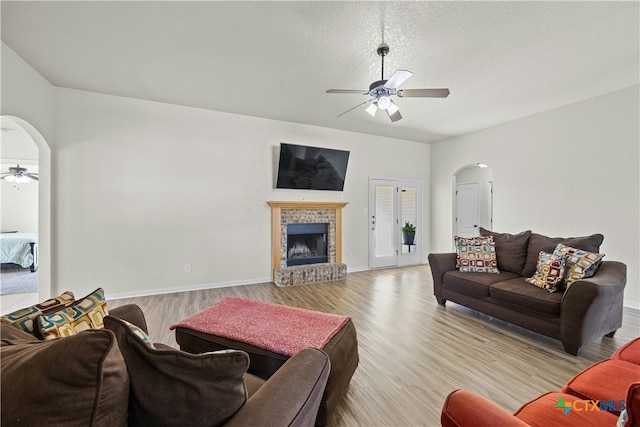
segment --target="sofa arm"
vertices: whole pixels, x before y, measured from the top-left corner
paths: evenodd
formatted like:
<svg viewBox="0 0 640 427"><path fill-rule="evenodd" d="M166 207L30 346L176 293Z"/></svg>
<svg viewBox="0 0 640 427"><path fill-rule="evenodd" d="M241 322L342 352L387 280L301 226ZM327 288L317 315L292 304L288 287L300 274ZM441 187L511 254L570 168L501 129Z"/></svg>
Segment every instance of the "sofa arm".
<svg viewBox="0 0 640 427"><path fill-rule="evenodd" d="M622 324L624 290L626 283L626 265L616 261L604 261L600 266L596 274L589 278L579 280L570 285L563 295L561 310L561 339L567 351L576 355L578 349L584 344L616 331Z"/></svg>
<svg viewBox="0 0 640 427"><path fill-rule="evenodd" d="M445 301L442 297L442 286L444 274L448 271L456 270L456 260L457 258L456 253L433 253L428 255L428 259L432 275L433 281L434 294L440 304L444 304Z"/></svg>
<svg viewBox="0 0 640 427"><path fill-rule="evenodd" d="M314 348L306 348L297 353L285 362L269 379L240 409L225 425L226 427L239 426L261 425L268 426L313 426L315 422L330 370L330 363L328 355L324 351Z"/></svg>
<svg viewBox="0 0 640 427"><path fill-rule="evenodd" d="M458 389L450 393L445 400L441 413L441 427L461 427L465 426L478 427L492 427L496 426L507 427L525 427L529 425L488 400L471 392L462 389Z"/></svg>
<svg viewBox="0 0 640 427"><path fill-rule="evenodd" d="M109 315L116 317L120 319L125 320L141 328L148 334L148 329L145 317L140 307L135 304L129 304L114 308L109 309Z"/></svg>

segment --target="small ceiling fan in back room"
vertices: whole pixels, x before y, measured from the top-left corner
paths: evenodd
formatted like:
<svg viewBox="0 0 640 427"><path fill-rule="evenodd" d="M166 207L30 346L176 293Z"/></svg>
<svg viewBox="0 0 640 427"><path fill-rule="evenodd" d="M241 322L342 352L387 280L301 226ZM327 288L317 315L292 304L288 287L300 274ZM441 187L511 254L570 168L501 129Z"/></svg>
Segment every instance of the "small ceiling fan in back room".
<svg viewBox="0 0 640 427"><path fill-rule="evenodd" d="M32 180L39 181L38 174L34 173L30 173L27 169L22 167L21 168L19 164L15 167L9 167L9 171L5 173L0 174L0 179L4 179L10 182L17 183L24 183L28 182Z"/></svg>
<svg viewBox="0 0 640 427"><path fill-rule="evenodd" d="M450 92L448 88L424 89L398 89L399 86L412 76L412 72L400 69L395 72L388 80L384 80L384 58L389 52L389 46L383 43L377 48L377 54L382 58L382 63L381 80L373 82L367 90L328 89L325 93L353 94L370 95L371 99L367 100L340 114L339 117L356 108L364 104L373 103L365 109L370 115L374 116L378 109L385 110L393 123L403 118L398 107L391 98L392 96L407 97L446 98Z"/></svg>

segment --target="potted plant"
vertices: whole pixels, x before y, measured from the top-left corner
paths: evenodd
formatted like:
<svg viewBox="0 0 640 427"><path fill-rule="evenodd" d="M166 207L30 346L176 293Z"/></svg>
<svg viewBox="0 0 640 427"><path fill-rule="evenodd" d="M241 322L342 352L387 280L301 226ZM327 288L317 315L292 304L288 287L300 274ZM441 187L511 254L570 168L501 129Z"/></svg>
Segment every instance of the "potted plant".
<svg viewBox="0 0 640 427"><path fill-rule="evenodd" d="M413 245L414 244L416 227L412 224L407 221L402 228L403 242L403 244L409 245Z"/></svg>

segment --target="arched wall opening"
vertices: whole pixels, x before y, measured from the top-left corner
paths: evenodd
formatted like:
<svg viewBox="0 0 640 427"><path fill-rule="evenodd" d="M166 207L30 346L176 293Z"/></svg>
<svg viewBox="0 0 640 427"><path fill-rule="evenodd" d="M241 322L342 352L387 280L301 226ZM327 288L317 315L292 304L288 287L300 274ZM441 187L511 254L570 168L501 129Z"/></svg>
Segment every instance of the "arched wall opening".
<svg viewBox="0 0 640 427"><path fill-rule="evenodd" d="M2 128L11 129L18 129L22 130L38 149L38 171L39 175L38 188L38 230L39 252L39 282L38 291L40 301L50 297L52 293L52 263L51 200L51 151L50 146L37 129L28 122L18 117L7 115L0 116Z"/></svg>

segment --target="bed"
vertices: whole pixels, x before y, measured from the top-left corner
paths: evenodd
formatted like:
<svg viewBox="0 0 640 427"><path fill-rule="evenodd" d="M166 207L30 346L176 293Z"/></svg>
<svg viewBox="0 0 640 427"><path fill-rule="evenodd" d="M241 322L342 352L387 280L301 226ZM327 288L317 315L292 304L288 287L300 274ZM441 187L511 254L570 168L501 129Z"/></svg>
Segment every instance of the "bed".
<svg viewBox="0 0 640 427"><path fill-rule="evenodd" d="M23 268L30 268L31 272L35 272L38 267L38 235L34 233L26 233L11 232L7 233L0 233L0 261L3 267L11 265L18 265Z"/></svg>

